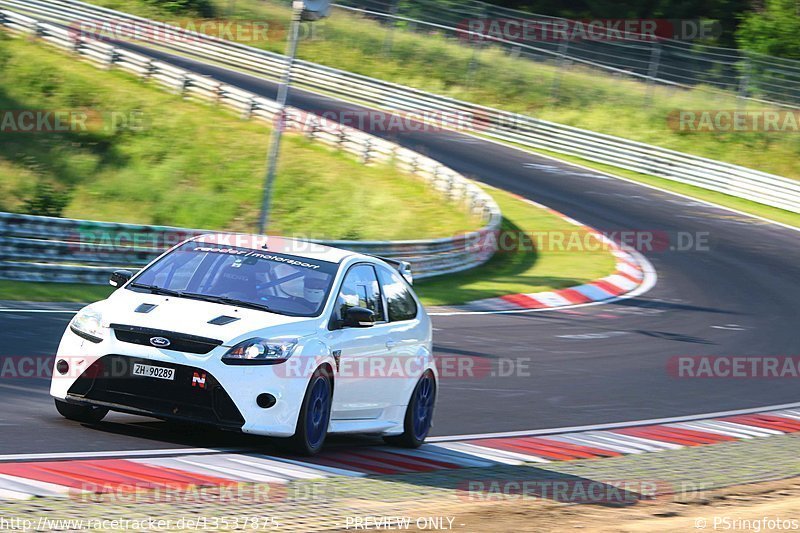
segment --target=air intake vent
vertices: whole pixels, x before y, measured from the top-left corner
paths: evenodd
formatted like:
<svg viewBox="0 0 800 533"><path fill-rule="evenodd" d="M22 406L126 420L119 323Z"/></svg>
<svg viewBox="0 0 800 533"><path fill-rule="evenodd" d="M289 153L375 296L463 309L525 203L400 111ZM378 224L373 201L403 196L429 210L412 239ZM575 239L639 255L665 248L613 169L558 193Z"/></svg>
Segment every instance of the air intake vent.
<svg viewBox="0 0 800 533"><path fill-rule="evenodd" d="M207 322L213 325L225 325L239 320L239 317L232 317L224 315L219 316Z"/></svg>
<svg viewBox="0 0 800 533"><path fill-rule="evenodd" d="M117 339L123 342L153 347L161 347L171 350L200 354L205 354L222 344L221 340L156 329L111 323L110 325ZM170 342L167 344L154 344L150 341L155 337L162 337Z"/></svg>
<svg viewBox="0 0 800 533"><path fill-rule="evenodd" d="M135 310L136 313L148 313L154 309L158 305L143 303L138 306Z"/></svg>

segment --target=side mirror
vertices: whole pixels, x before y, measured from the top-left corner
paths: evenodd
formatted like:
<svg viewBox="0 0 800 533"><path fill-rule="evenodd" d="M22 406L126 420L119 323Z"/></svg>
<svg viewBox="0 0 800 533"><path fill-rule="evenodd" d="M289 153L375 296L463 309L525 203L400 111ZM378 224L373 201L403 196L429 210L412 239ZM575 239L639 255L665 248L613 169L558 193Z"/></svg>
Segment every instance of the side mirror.
<svg viewBox="0 0 800 533"><path fill-rule="evenodd" d="M371 310L360 307L352 307L347 310L343 319L342 324L345 327L365 328L373 326L375 322L375 313Z"/></svg>
<svg viewBox="0 0 800 533"><path fill-rule="evenodd" d="M118 288L125 284L132 278L133 274L130 270L115 270L111 275L109 280L109 284L114 287Z"/></svg>

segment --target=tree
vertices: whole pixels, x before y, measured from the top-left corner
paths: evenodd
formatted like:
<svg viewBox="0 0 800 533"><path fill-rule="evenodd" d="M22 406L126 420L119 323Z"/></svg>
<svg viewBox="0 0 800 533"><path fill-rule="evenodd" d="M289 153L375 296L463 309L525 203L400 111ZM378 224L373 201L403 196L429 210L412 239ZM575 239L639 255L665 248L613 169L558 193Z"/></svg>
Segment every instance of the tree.
<svg viewBox="0 0 800 533"><path fill-rule="evenodd" d="M800 13L800 3L796 0L765 0L763 9L756 11L752 11L743 16L736 36L739 46L743 49L773 56L800 60Z"/></svg>

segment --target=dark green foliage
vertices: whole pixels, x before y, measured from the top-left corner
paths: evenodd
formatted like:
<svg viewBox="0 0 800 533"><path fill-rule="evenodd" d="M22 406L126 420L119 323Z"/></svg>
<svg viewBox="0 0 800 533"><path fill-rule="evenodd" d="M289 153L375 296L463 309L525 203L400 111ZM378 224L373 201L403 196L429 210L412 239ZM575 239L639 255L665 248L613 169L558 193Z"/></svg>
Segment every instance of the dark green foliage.
<svg viewBox="0 0 800 533"><path fill-rule="evenodd" d="M35 185L30 196L24 200L24 204L23 212L34 215L49 216L57 217L61 216L70 199L68 194L62 191L57 190L52 184L44 180L39 180Z"/></svg>
<svg viewBox="0 0 800 533"><path fill-rule="evenodd" d="M146 1L154 6L169 12L177 14L195 14L204 17L210 17L215 14L213 6L209 0L148 0Z"/></svg>
<svg viewBox="0 0 800 533"><path fill-rule="evenodd" d="M800 6L796 0L766 0L762 9L757 10L747 13L742 19L742 23L737 34L737 39L741 48L751 51L791 59L800 60Z"/></svg>

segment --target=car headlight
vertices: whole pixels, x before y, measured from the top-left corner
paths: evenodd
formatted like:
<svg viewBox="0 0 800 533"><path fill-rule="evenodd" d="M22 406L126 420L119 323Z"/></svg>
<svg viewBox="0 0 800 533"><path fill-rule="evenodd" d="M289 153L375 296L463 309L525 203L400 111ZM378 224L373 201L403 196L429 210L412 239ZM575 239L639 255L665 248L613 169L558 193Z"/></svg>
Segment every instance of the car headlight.
<svg viewBox="0 0 800 533"><path fill-rule="evenodd" d="M283 338L274 338L270 339L256 338L249 339L238 344L233 347L224 355L222 359L224 363L233 365L260 364L276 364L284 362L291 356L298 344L298 339L293 337L287 337Z"/></svg>
<svg viewBox="0 0 800 533"><path fill-rule="evenodd" d="M83 309L74 317L70 323L70 328L74 333L83 338L92 342L98 343L105 339L105 329L102 325L102 316L100 312L89 309Z"/></svg>

